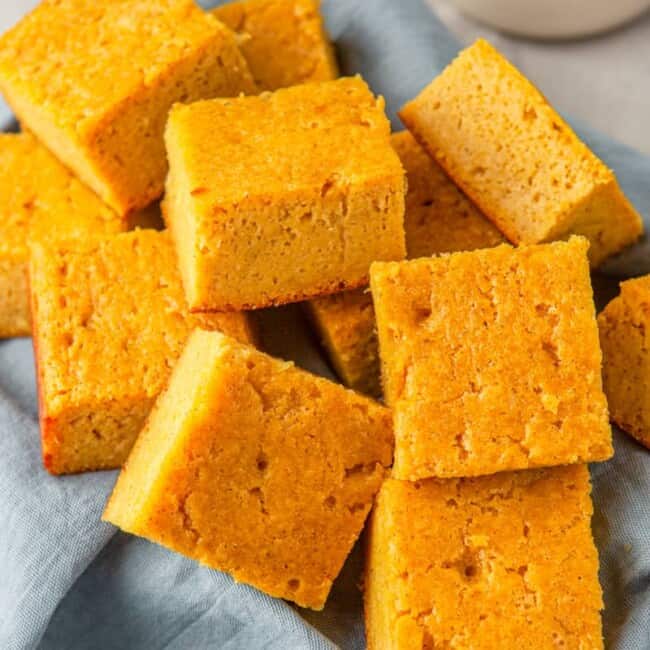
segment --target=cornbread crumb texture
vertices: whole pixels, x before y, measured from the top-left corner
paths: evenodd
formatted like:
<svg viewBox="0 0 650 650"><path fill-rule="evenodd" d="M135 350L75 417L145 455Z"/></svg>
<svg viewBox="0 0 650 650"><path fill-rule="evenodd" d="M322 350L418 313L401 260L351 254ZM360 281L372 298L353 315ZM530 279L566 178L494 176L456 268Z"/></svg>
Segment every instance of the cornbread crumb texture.
<svg viewBox="0 0 650 650"><path fill-rule="evenodd" d="M333 581L360 532L392 457L391 413L377 403L214 332L194 331L165 391L157 403L124 468L103 517L126 531L148 538L253 585L274 596L286 598L304 606L322 609Z"/></svg>
<svg viewBox="0 0 650 650"><path fill-rule="evenodd" d="M313 81L326 81L338 77L338 71L333 49L326 34L319 10L319 3L315 0L244 0L240 2L232 2L213 9L214 15L242 38L240 48L246 59L254 79L261 90L272 90Z"/></svg>
<svg viewBox="0 0 650 650"><path fill-rule="evenodd" d="M169 109L174 102L257 91L246 63L237 46L235 35L212 16L204 12L191 0L45 0L0 39L0 88L23 125L33 131L74 172L121 215L144 207L162 193L167 168L163 140L164 126Z"/></svg>
<svg viewBox="0 0 650 650"><path fill-rule="evenodd" d="M486 215L515 243L537 243L579 233L591 241L590 260L594 266L636 240L642 232L642 219L622 193L614 175L581 141L544 98L541 93L487 42L480 40L460 54L446 70L400 111L400 118L420 142Z"/></svg>
<svg viewBox="0 0 650 650"><path fill-rule="evenodd" d="M27 279L28 244L35 241L48 242L58 238L77 238L118 232L126 228L126 224L95 195L79 181L28 133L16 134L0 134L0 255L0 338L15 336L26 336L31 333Z"/></svg>
<svg viewBox="0 0 650 650"><path fill-rule="evenodd" d="M405 227L407 254L411 258L427 256L437 253L492 247L505 241L500 233L461 192L417 143L411 134L407 131L391 135L391 141L406 171L408 189L406 197ZM381 394L378 351L372 297L366 288L314 299L308 303L308 309L335 369L344 383L354 389L375 396Z"/></svg>
<svg viewBox="0 0 650 650"><path fill-rule="evenodd" d="M383 100L375 98L360 77L292 87L259 96L206 101L172 108L166 132L170 169L163 211L175 239L187 300L192 310L222 310L255 308L295 301L365 284L371 261L403 259L405 252L403 222L405 181L401 162L391 147Z"/></svg>
<svg viewBox="0 0 650 650"><path fill-rule="evenodd" d="M375 263L371 269L371 286L378 326L385 399L394 411L396 447L393 475L401 479L484 475L504 470L603 460L612 455L611 434L601 379L601 356L587 260L587 240L574 236L567 242L515 248L507 246L399 263Z"/></svg>
<svg viewBox="0 0 650 650"><path fill-rule="evenodd" d="M44 463L52 473L64 473L118 467L124 461L156 396L164 386L189 334L194 327L219 328L247 342L251 337L246 317L241 314L193 316L188 314L171 242L167 234L150 230L141 230L88 242L65 243L55 247L33 246L30 264L31 293Z"/></svg>
<svg viewBox="0 0 650 650"><path fill-rule="evenodd" d="M650 381L650 357L648 353L650 346L650 275L626 281L621 284L621 293L607 305L598 318L601 345L603 353L603 380L612 420L646 446L650 448L650 392L648 388Z"/></svg>
<svg viewBox="0 0 650 650"><path fill-rule="evenodd" d="M603 647L600 614L603 604L598 578L598 559L590 528L592 509L588 471L584 464L475 478L440 481L435 479L412 483L388 479L382 486L371 519L365 578L365 614L369 650L389 648L394 650L442 648L469 650L528 647L533 648L599 649Z"/></svg>

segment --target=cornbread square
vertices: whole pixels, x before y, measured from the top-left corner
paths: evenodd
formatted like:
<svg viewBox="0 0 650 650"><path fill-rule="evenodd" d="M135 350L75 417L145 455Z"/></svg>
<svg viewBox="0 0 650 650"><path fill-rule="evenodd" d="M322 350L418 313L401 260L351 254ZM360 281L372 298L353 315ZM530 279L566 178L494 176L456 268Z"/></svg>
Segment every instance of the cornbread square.
<svg viewBox="0 0 650 650"><path fill-rule="evenodd" d="M371 286L377 320L385 400L393 408L396 443L394 478L410 480L432 477L475 476L508 470L603 460L612 456L611 432L601 377L601 354L590 281L586 239L574 236L567 242L513 248L508 245L399 263L374 263L371 268Z"/></svg>
<svg viewBox="0 0 650 650"><path fill-rule="evenodd" d="M381 397L379 354L372 297L366 287L314 299L305 303L308 317L316 332L338 377L348 387L376 398Z"/></svg>
<svg viewBox="0 0 650 650"><path fill-rule="evenodd" d="M598 318L603 359L603 381L612 420L646 447L650 447L650 323L650 275L621 283L621 293L608 304Z"/></svg>
<svg viewBox="0 0 650 650"><path fill-rule="evenodd" d="M44 464L49 471L58 474L119 467L125 459L155 399L164 386L191 330L198 326L221 329L244 341L251 341L251 334L246 316L242 314L192 316L187 311L172 244L167 233L150 230L140 230L87 242L62 243L56 247L33 246L30 264L30 283Z"/></svg>
<svg viewBox="0 0 650 650"><path fill-rule="evenodd" d="M363 80L358 77L292 87L253 97L218 99L173 107L165 133L170 166L163 212L175 240L186 296L192 311L252 309L291 302L366 284L371 261L403 259L405 252L403 221L405 181L402 166L390 143L390 126L384 112L384 99L374 97Z"/></svg>
<svg viewBox="0 0 650 650"><path fill-rule="evenodd" d="M378 404L340 386L268 356L218 333L198 330L193 333L175 369L168 388L157 403L122 472L103 517L127 531L153 540L269 593L317 610L323 607L333 582L360 532L393 455L390 412Z"/></svg>
<svg viewBox="0 0 650 650"><path fill-rule="evenodd" d="M30 130L107 203L121 215L143 208L162 193L167 166L162 133L172 103L256 91L248 66L238 48L235 35L212 16L204 12L190 0L44 0L40 5L0 39L0 89L23 125Z"/></svg>
<svg viewBox="0 0 650 650"><path fill-rule="evenodd" d="M408 189L406 197L405 226L407 254L412 258L440 253L491 247L504 242L503 236L446 176L438 164L429 157L408 131L393 134L391 141L406 171ZM314 299L307 303L307 309L332 363L341 380L350 387L373 396L381 395L378 347L372 297L367 289L359 289Z"/></svg>
<svg viewBox="0 0 650 650"><path fill-rule="evenodd" d="M126 229L126 223L79 181L28 133L16 134L0 134L0 256L0 338L31 335L31 325L27 279L27 267L30 241L50 242L58 238L84 238L92 235L116 233Z"/></svg>
<svg viewBox="0 0 650 650"><path fill-rule="evenodd" d="M418 140L465 192L513 243L538 243L577 234L585 235L591 241L590 260L593 267L635 241L643 231L641 218L622 192L614 175L576 135L532 84L486 41L480 40L465 50L413 100L406 104L399 113L403 122Z"/></svg>
<svg viewBox="0 0 650 650"><path fill-rule="evenodd" d="M501 648L563 648L567 650L594 650L603 648L600 614L603 604L598 578L598 558L590 527L592 511L588 470L584 464L466 479L440 480L434 479L413 483L389 479L383 484L371 517L365 576L365 611L368 650L436 648L474 650Z"/></svg>
<svg viewBox="0 0 650 650"><path fill-rule="evenodd" d="M338 69L333 49L325 31L317 0L243 0L226 4L213 9L214 15L233 31L242 37L240 47L258 87L263 90L274 90L313 81L326 81L338 77Z"/></svg>

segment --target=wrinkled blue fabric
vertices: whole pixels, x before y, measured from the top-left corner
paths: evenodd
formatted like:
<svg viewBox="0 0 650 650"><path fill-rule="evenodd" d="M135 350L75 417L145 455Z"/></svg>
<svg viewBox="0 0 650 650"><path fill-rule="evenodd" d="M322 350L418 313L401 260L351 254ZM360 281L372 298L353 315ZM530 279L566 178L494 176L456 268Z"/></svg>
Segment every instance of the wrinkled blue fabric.
<svg viewBox="0 0 650 650"><path fill-rule="evenodd" d="M29 339L0 342L0 619L0 649L15 650L30 648L78 650L161 649L365 648L360 594L357 588L361 561L358 547L351 555L323 612L303 612L153 544L120 533L98 519L116 476L114 471L59 478L50 477L41 467L32 353ZM593 524L601 559L601 577L605 595L604 629L609 648L620 650L650 649L650 459L647 451L616 430L614 460L592 467L595 513ZM361 72L375 91L384 95L395 128L401 128L395 111L432 79L456 53L459 45L421 0L324 0L323 9L345 73ZM650 158L576 124L581 135L616 172L627 194L646 217L650 214ZM271 351L293 358L313 370L327 373L295 307L265 314L265 331ZM645 241L607 264L594 279L597 300L601 305L615 293L619 278L650 272L650 258Z"/></svg>

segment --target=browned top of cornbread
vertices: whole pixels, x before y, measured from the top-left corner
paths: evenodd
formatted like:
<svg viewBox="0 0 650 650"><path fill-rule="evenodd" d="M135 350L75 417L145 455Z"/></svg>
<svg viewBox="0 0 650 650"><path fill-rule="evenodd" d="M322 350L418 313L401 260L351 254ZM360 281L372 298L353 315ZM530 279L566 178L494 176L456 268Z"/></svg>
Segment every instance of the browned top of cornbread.
<svg viewBox="0 0 650 650"><path fill-rule="evenodd" d="M584 238L572 237L569 241L514 249L507 246L396 263L375 263L371 268L371 285L377 318L386 401L394 408L396 447L394 477L413 479L431 476L470 476L504 470L606 459L612 452L607 407L601 384L601 359L587 256L588 243Z"/></svg>
<svg viewBox="0 0 650 650"><path fill-rule="evenodd" d="M0 256L26 262L29 242L48 241L58 238L77 238L118 232L126 228L126 224L93 193L75 177L30 134L0 134L0 249Z"/></svg>
<svg viewBox="0 0 650 650"><path fill-rule="evenodd" d="M539 92L526 78L486 41L480 39L465 50L415 98L402 108L400 116L409 129L458 183L513 242L536 243L571 231L577 213L586 221L594 216L581 213L583 202L589 200L595 190L615 184L614 175L576 135ZM619 223L612 225L629 232L624 242L616 242L616 250L638 237L642 228L639 216L621 194L617 209L620 213Z"/></svg>
<svg viewBox="0 0 650 650"><path fill-rule="evenodd" d="M273 90L312 81L326 81L338 77L338 71L332 47L325 32L317 0L242 0L217 7L213 11L214 15L231 29L243 37L240 46L258 86L263 90Z"/></svg>
<svg viewBox="0 0 650 650"><path fill-rule="evenodd" d="M185 303L173 247L167 232L140 230L87 242L65 242L55 247L33 246L30 267L31 290L37 297L38 309L35 315L37 361L44 413L52 418L69 406L97 404L124 396L150 398L158 394L164 386L190 332L197 326L221 329L244 341L251 339L248 322L244 314L189 315Z"/></svg>
<svg viewBox="0 0 650 650"><path fill-rule="evenodd" d="M120 477L103 517L128 531L145 536L207 564L232 573L236 580L248 582L275 596L287 598L307 607L321 608L335 578L359 534L392 456L391 412L371 400L215 332L194 331L174 371L169 387L159 400Z"/></svg>
<svg viewBox="0 0 650 650"><path fill-rule="evenodd" d="M202 47L227 29L213 16L204 12L191 0L43 0L40 5L0 39L0 85L9 84L53 116L58 125L80 131L119 110L119 104L141 89L154 83L158 77L181 59L189 49Z"/></svg>
<svg viewBox="0 0 650 650"><path fill-rule="evenodd" d="M324 195L334 186L371 181L403 174L399 159L388 147L390 126L384 112L384 100L374 97L360 76L315 84L306 84L256 96L201 101L188 105L175 105L170 114L166 133L167 145L182 155L183 176L197 204L224 206L251 201L263 206L277 195L290 195L303 189L321 188Z"/></svg>
<svg viewBox="0 0 650 650"><path fill-rule="evenodd" d="M478 479L432 480L412 483L389 480L383 484L372 519L366 575L365 596L368 650L412 648L445 648L451 650L491 650L495 648L563 648L574 650L603 648L599 610L603 607L598 577L598 559L590 528L592 509L588 471L584 465L514 473L504 473Z"/></svg>
<svg viewBox="0 0 650 650"><path fill-rule="evenodd" d="M608 304L598 318L601 345L603 353L603 381L612 420L646 446L650 448L650 394L647 388L650 375L650 276L645 276L621 283L621 293Z"/></svg>
<svg viewBox="0 0 650 650"><path fill-rule="evenodd" d="M504 237L500 232L446 175L442 169L426 152L407 130L392 135L391 141L407 173L408 189L406 197L405 227L408 258L423 257L438 253L491 247L504 242Z"/></svg>

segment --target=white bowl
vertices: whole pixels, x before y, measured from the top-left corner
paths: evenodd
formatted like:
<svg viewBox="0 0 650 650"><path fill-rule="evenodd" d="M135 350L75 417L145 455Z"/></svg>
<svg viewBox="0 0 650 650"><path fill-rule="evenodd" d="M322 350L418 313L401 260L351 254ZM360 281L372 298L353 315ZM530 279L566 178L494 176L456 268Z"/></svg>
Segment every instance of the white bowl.
<svg viewBox="0 0 650 650"><path fill-rule="evenodd" d="M480 21L504 31L519 35L537 38L554 39L581 37L605 31L621 25L650 8L650 0L454 0L461 11Z"/></svg>

